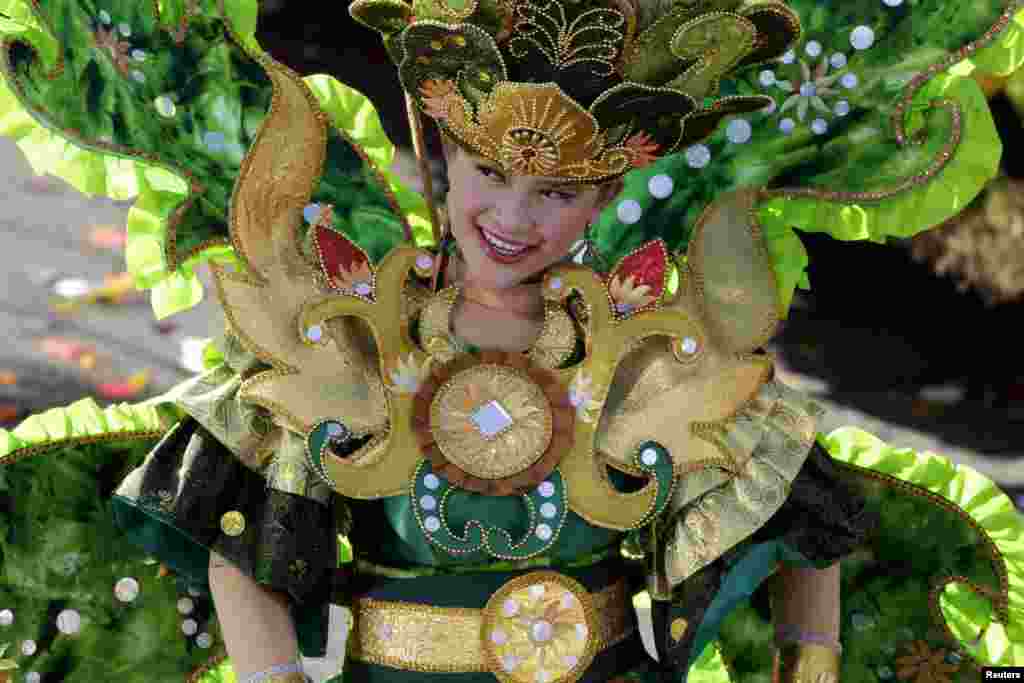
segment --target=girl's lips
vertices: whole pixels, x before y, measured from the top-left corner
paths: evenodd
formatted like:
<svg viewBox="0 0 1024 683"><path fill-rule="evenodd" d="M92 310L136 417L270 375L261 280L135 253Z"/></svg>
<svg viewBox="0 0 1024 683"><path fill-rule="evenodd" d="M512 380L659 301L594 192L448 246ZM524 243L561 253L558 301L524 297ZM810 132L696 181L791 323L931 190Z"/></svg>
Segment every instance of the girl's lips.
<svg viewBox="0 0 1024 683"><path fill-rule="evenodd" d="M510 255L504 254L496 250L494 246L489 242L483 233L483 229L477 225L478 239L484 252L491 260L504 265L511 265L520 262L529 256L535 247L527 245L521 245L527 247L521 252L514 255ZM509 240L508 243L513 244L520 244Z"/></svg>

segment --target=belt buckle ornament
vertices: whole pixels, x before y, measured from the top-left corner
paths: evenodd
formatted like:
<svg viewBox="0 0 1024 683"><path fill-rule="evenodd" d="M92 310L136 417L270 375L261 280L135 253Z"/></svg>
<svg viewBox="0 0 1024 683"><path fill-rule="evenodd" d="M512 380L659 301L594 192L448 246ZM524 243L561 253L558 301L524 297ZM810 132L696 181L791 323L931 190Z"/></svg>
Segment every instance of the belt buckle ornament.
<svg viewBox="0 0 1024 683"><path fill-rule="evenodd" d="M598 651L601 630L590 595L580 583L555 572L544 571L530 573L510 581L496 591L485 606L480 633L486 666L503 683L570 683L580 680Z"/></svg>

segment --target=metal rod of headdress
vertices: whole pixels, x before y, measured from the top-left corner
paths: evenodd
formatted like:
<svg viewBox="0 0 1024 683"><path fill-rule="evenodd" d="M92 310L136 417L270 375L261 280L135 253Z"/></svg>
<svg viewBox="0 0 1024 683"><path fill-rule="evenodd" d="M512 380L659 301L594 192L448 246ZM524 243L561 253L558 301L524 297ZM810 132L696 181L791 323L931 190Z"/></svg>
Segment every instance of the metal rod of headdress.
<svg viewBox="0 0 1024 683"><path fill-rule="evenodd" d="M423 183L424 194L430 216L435 244L440 244L442 237L442 227L434 199L432 176L428 162L422 122L419 111L412 96L407 92L405 92L408 119L410 124L414 151Z"/></svg>

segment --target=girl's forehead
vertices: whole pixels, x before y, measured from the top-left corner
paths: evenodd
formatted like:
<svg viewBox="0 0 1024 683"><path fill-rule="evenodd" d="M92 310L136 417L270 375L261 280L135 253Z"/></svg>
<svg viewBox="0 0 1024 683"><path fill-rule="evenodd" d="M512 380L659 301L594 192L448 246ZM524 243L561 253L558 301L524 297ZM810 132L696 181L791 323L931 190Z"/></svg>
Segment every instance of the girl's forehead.
<svg viewBox="0 0 1024 683"><path fill-rule="evenodd" d="M518 174L505 168L500 164L489 159L463 150L470 163L483 165L497 170L508 179L517 181L527 185L542 185L546 187L562 187L583 190L591 189L595 186L578 180L555 177L549 177Z"/></svg>

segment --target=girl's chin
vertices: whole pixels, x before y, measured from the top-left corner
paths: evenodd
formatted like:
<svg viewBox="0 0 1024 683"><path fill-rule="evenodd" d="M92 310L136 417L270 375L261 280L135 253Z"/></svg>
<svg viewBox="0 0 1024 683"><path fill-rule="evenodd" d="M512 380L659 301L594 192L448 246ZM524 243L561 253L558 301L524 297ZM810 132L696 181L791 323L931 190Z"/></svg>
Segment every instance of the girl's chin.
<svg viewBox="0 0 1024 683"><path fill-rule="evenodd" d="M512 288L521 284L540 272L535 268L526 263L511 265L503 265L492 262L484 254L477 254L477 263L467 262L467 273L468 279L473 281L478 286L496 290Z"/></svg>

